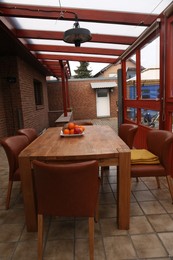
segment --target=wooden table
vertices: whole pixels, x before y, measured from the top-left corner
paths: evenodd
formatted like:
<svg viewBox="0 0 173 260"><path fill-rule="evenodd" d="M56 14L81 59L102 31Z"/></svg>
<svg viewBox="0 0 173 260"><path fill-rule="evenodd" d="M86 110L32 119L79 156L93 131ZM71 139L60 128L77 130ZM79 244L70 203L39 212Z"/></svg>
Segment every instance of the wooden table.
<svg viewBox="0 0 173 260"><path fill-rule="evenodd" d="M119 229L129 229L130 211L130 151L128 147L109 126L97 126L95 125L91 126L86 126L85 133L82 137L61 137L60 135L61 127L53 127L48 129L20 153L19 158L19 164L21 175L23 196L27 230L30 231L37 231L37 223L35 203L32 178L32 160L36 159L41 161L61 163L82 161L96 159L100 166L110 166L119 165L118 187L117 220Z"/></svg>

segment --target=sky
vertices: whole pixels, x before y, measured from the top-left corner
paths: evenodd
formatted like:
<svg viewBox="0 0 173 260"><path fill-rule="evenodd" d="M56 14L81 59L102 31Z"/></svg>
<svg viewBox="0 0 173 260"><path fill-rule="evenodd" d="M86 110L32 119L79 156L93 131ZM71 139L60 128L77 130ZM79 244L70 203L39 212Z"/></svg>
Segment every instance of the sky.
<svg viewBox="0 0 173 260"><path fill-rule="evenodd" d="M104 68L108 65L110 64L108 63L98 63L90 62L88 68L90 70L92 70L91 74L92 76L96 74L98 72ZM76 75L75 74L74 70L78 68L77 67L81 64L78 62L69 62L70 66L71 72L72 75Z"/></svg>

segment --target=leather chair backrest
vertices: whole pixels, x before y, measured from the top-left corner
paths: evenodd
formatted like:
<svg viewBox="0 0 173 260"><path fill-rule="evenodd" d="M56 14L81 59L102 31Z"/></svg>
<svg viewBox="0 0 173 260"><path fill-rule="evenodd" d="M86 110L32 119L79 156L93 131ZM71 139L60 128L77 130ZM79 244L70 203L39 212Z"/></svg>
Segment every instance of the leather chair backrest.
<svg viewBox="0 0 173 260"><path fill-rule="evenodd" d="M56 165L54 164L48 164L41 162L37 161L33 161L33 167L34 169L33 174L34 184L38 207L38 214L44 214L62 216L69 216L92 217L95 213L95 209L97 202L99 188L98 167L98 161L93 161L77 163Z"/></svg>
<svg viewBox="0 0 173 260"><path fill-rule="evenodd" d="M19 168L18 157L18 156L23 149L29 144L28 138L26 136L22 135L15 135L17 136L13 136L7 137L1 140L0 142L4 149L7 156L8 161L9 165L9 179L12 180L13 175L15 171Z"/></svg>
<svg viewBox="0 0 173 260"><path fill-rule="evenodd" d="M173 149L172 145L173 143L173 133L169 131L163 130L150 130L147 135L147 149L154 154L158 156L161 163L165 168L168 172L170 169L170 165L169 160L171 151L171 147Z"/></svg>
<svg viewBox="0 0 173 260"><path fill-rule="evenodd" d="M119 128L119 133L118 133L121 139L128 145L131 150L133 147L134 138L137 132L138 128L138 126L134 124L129 124L123 123L125 124L121 124Z"/></svg>
<svg viewBox="0 0 173 260"><path fill-rule="evenodd" d="M22 135L28 136L26 137L28 138L30 143L36 139L38 135L37 134L35 129L33 128L23 128L25 129L19 129L17 132L17 134Z"/></svg>

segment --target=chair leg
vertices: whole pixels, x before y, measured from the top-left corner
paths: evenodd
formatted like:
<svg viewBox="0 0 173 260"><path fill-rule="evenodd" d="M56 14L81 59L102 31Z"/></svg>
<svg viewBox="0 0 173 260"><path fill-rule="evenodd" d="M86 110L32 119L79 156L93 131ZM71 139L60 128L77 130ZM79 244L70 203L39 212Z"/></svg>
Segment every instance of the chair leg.
<svg viewBox="0 0 173 260"><path fill-rule="evenodd" d="M160 182L159 177L156 177L156 180L157 184L159 190L160 188Z"/></svg>
<svg viewBox="0 0 173 260"><path fill-rule="evenodd" d="M137 176L136 178L136 182L139 182L139 178Z"/></svg>
<svg viewBox="0 0 173 260"><path fill-rule="evenodd" d="M8 186L7 196L6 201L6 209L9 209L10 202L11 194L12 189L13 181L9 181Z"/></svg>
<svg viewBox="0 0 173 260"><path fill-rule="evenodd" d="M89 248L90 260L94 260L94 219L93 217L89 217Z"/></svg>
<svg viewBox="0 0 173 260"><path fill-rule="evenodd" d="M42 260L43 258L43 215L38 214L38 260Z"/></svg>
<svg viewBox="0 0 173 260"><path fill-rule="evenodd" d="M172 202L173 204L173 182L171 181L173 181L171 177L172 176L166 176L167 181L170 193L171 194Z"/></svg>

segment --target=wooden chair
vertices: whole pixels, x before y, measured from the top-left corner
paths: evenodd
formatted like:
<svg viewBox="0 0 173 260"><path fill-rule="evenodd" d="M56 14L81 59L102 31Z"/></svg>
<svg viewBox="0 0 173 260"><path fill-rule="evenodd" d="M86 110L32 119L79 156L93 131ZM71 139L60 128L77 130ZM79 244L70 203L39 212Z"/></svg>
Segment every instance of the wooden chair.
<svg viewBox="0 0 173 260"><path fill-rule="evenodd" d="M173 189L172 180L170 176L171 174L171 165L170 160L172 160L172 156L173 156L172 152L173 146L172 148L173 140L173 133L170 132L165 130L150 130L147 135L147 147L148 151L159 157L160 164L132 164L131 167L131 177L156 177L165 176L167 180L170 193L173 201Z"/></svg>
<svg viewBox="0 0 173 260"><path fill-rule="evenodd" d="M98 165L97 161L91 161L78 163L57 165L59 164L48 164L34 160L33 163L34 172L33 172L35 192L37 201L38 217L38 259L41 260L43 256L42 250L43 248L43 218L45 214L54 216L77 217L89 217L89 242L90 260L94 259L94 216L98 220L98 199L100 182L98 169Z"/></svg>
<svg viewBox="0 0 173 260"><path fill-rule="evenodd" d="M25 128L23 129L19 129L17 132L18 135L25 135L28 139L30 143L35 140L38 136L36 130L33 128Z"/></svg>
<svg viewBox="0 0 173 260"><path fill-rule="evenodd" d="M11 195L12 187L14 181L20 181L20 176L18 160L18 156L21 151L29 144L28 138L26 136L18 135L17 136L13 136L2 139L0 142L4 149L7 156L8 161L9 165L9 178L7 194L6 203L6 209L9 209Z"/></svg>
<svg viewBox="0 0 173 260"><path fill-rule="evenodd" d="M133 147L134 139L138 129L138 126L134 124L130 124L124 123L125 124L121 124L119 128L118 134L120 137L129 147L131 150ZM101 167L101 180L103 184L103 177L104 171L104 167ZM118 172L118 168L117 166L117 170ZM137 180L138 182L138 179Z"/></svg>

